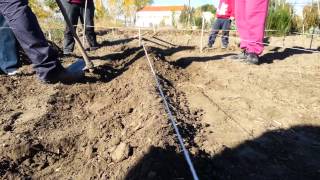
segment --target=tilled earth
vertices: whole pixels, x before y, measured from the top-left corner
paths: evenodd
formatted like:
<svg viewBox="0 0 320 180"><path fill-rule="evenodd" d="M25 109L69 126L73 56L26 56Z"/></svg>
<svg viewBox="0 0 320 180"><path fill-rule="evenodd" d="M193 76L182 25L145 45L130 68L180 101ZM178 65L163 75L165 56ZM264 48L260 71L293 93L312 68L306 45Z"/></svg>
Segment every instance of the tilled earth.
<svg viewBox="0 0 320 180"><path fill-rule="evenodd" d="M31 67L27 64L22 67L23 76L14 77L0 76L0 172L1 179L192 179L191 175L160 97L154 79L142 48L138 46L138 40L134 37L136 33L125 31L100 31L98 39L104 47L90 54L97 68L93 73L89 73L83 82L72 85L55 84L47 85L38 82ZM161 32L153 36L151 32L145 35L143 41L146 45L160 82L195 166L200 179L320 179L320 54L306 51L268 47L259 66L232 61L228 57L238 52L235 41L231 40L229 50L220 50L219 43L212 49L206 49L201 54L198 46L200 38L198 33ZM271 38L269 43L290 46L303 46L298 42L309 42L305 37L287 37L285 41L281 38ZM75 57L65 57L61 59L66 66L74 61ZM314 40L313 49L317 50L320 41Z"/></svg>

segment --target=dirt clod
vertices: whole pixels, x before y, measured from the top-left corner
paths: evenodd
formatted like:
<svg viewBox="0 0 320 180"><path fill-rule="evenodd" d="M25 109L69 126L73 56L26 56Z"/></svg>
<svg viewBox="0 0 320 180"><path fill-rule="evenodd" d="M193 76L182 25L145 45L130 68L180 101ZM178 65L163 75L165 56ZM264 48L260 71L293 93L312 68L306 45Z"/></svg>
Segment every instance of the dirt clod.
<svg viewBox="0 0 320 180"><path fill-rule="evenodd" d="M130 147L128 144L124 143L120 143L115 149L112 153L111 156L112 160L115 162L120 162L128 158L129 157Z"/></svg>

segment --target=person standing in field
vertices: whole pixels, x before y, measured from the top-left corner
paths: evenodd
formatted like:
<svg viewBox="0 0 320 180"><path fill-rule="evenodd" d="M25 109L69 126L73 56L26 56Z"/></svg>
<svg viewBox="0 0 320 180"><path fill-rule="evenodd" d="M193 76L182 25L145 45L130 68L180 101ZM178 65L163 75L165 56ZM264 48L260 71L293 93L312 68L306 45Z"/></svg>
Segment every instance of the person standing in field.
<svg viewBox="0 0 320 180"><path fill-rule="evenodd" d="M224 49L228 47L229 41L229 35L231 23L234 18L234 0L220 0L219 6L218 6L216 14L216 18L217 18L212 28L212 31L209 37L208 46L210 49L214 43L219 32L219 30L222 30L222 38L221 36L222 44L222 48Z"/></svg>
<svg viewBox="0 0 320 180"><path fill-rule="evenodd" d="M80 19L81 23L84 24L84 19L86 24L85 32L87 40L89 44L89 46L88 50L95 50L99 48L99 44L97 42L96 38L96 34L94 30L94 14L95 8L93 0L87 0L87 10L85 7L86 0L63 0L61 1L66 11L71 22L74 26L74 28L76 28L78 24L78 20ZM66 25L64 36L64 47L63 49L64 55L68 55L72 53L74 49L75 43L71 29ZM85 15L85 9L86 13ZM86 17L83 16L86 15Z"/></svg>
<svg viewBox="0 0 320 180"><path fill-rule="evenodd" d="M233 56L233 59L243 60L246 62L253 64L259 64L259 55L261 55L264 49L263 41L266 19L268 11L268 0L235 0L235 16L237 29L240 37L240 47L242 51L239 55Z"/></svg>

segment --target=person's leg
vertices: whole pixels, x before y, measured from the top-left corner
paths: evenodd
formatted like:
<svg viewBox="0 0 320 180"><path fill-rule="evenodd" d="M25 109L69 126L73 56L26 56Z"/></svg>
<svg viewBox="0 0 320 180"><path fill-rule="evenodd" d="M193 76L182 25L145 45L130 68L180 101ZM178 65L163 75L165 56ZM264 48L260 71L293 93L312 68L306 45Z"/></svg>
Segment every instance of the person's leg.
<svg viewBox="0 0 320 180"><path fill-rule="evenodd" d="M250 53L254 53L258 55L260 55L263 51L264 47L263 42L265 26L266 17L268 12L268 0L247 0L246 9L247 29L249 35L251 35L247 37L249 42L247 44L247 51Z"/></svg>
<svg viewBox="0 0 320 180"><path fill-rule="evenodd" d="M235 17L237 30L239 34L240 38L240 48L244 50L246 50L247 46L247 42L246 40L248 37L247 24L246 7L248 4L247 0L235 0Z"/></svg>
<svg viewBox="0 0 320 180"><path fill-rule="evenodd" d="M95 9L94 2L92 1L88 1L86 15L85 19L86 21L86 27L85 29L86 37L90 47L98 47L98 44L96 38L96 34L94 30L94 13ZM81 19L83 25L84 23L84 17L83 19L85 12L85 5L83 5L81 9Z"/></svg>
<svg viewBox="0 0 320 180"><path fill-rule="evenodd" d="M208 46L211 47L212 47L213 43L214 44L219 31L221 28L221 19L217 19L214 23L213 28L212 26L212 31L209 37Z"/></svg>
<svg viewBox="0 0 320 180"><path fill-rule="evenodd" d="M12 29L15 36L23 49L29 58L32 62L34 68L41 81L48 83L54 83L58 82L67 83L72 83L76 82L80 80L84 77L84 72L79 69L64 69L61 64L58 60L58 56L57 52L52 49L49 45L38 23L37 19L28 5L28 0L0 0L0 13L3 14L10 28Z"/></svg>
<svg viewBox="0 0 320 180"><path fill-rule="evenodd" d="M74 26L75 30L76 28L75 24L76 25L78 24L78 20L80 15L80 9L79 5L69 3L68 0L61 0L62 3L67 13L69 19ZM71 29L69 28L67 24L65 25L64 40L64 49L63 47L64 54L69 54L74 51L75 42Z"/></svg>
<svg viewBox="0 0 320 180"><path fill-rule="evenodd" d="M224 21L223 19L222 33L223 37L222 35L222 47L224 48L228 47L229 41L229 35L230 31L231 21L230 19L225 19Z"/></svg>
<svg viewBox="0 0 320 180"><path fill-rule="evenodd" d="M27 0L0 0L0 13L3 14L8 24L12 29L13 33L23 49L30 59L40 79L45 81L46 80L54 77L54 73L62 67L59 61L57 61L57 54L48 44L43 33L40 28L37 19L29 7Z"/></svg>
<svg viewBox="0 0 320 180"><path fill-rule="evenodd" d="M11 74L16 72L18 68L18 59L16 45L16 40L12 31L9 27L2 14L0 14L0 69L5 73L10 75Z"/></svg>

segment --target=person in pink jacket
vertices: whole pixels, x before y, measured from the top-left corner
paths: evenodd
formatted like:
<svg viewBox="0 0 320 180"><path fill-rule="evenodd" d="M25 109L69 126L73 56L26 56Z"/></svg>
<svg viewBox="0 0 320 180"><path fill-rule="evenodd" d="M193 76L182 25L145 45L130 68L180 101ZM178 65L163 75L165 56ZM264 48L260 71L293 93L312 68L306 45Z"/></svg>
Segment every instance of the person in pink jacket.
<svg viewBox="0 0 320 180"><path fill-rule="evenodd" d="M235 0L235 16L237 29L240 37L240 48L242 49L242 53L232 58L237 59L242 59L249 63L254 64L259 64L259 55L263 53L264 47L263 42L264 34L266 19L268 11L268 0Z"/></svg>

